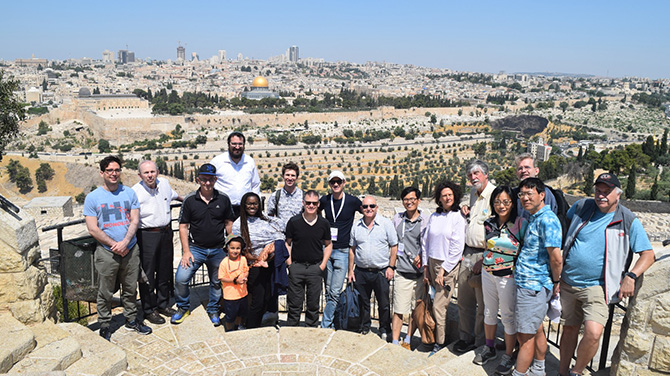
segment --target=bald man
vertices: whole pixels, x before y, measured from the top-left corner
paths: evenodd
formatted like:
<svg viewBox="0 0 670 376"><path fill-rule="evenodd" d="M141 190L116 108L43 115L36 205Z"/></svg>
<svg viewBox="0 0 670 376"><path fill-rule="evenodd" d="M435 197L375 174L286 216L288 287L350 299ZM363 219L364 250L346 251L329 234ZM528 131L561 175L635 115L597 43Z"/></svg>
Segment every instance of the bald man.
<svg viewBox="0 0 670 376"><path fill-rule="evenodd" d="M391 332L390 304L389 295L389 281L393 278L396 267L398 238L392 222L387 218L377 215L378 208L375 197L369 196L363 199L361 207L363 218L355 222L351 230L349 256L349 283L353 282L354 286L361 296L361 334L368 334L371 326L370 307L371 292L374 291L378 306L380 330L379 335L385 341Z"/></svg>

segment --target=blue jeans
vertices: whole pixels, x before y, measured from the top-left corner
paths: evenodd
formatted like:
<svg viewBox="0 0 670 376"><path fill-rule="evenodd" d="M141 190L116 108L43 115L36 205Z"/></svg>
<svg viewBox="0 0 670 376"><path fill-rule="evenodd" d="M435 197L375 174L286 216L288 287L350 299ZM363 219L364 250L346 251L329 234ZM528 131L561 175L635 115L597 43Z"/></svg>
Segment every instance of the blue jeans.
<svg viewBox="0 0 670 376"><path fill-rule="evenodd" d="M189 267L185 268L179 265L175 275L175 300L178 308L188 310L190 309L189 297L190 293L188 284L195 273L204 263L207 267L210 282L209 287L209 300L206 311L210 314L216 314L219 310L219 301L222 295L221 286L218 277L218 270L220 262L224 259L226 255L222 248L210 248L212 249L203 248L190 244L190 250L194 259Z"/></svg>
<svg viewBox="0 0 670 376"><path fill-rule="evenodd" d="M324 309L321 325L324 328L333 328L334 315L338 300L343 288L344 281L347 273L349 257L349 248L342 248L340 249L333 249L330 257L327 263L325 282L326 305Z"/></svg>

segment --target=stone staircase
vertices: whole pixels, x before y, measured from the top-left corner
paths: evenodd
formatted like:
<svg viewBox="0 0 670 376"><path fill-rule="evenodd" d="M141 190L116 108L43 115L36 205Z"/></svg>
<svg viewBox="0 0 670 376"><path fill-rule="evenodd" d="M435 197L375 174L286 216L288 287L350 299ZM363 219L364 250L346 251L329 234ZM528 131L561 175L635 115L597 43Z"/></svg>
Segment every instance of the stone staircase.
<svg viewBox="0 0 670 376"><path fill-rule="evenodd" d="M6 313L0 315L0 341L4 341L0 352L0 373L17 374L43 374L57 372L67 375L116 375L121 373L127 368L127 357L123 349L106 341L87 328L75 323L67 323L55 324L49 321L33 326L26 326Z"/></svg>

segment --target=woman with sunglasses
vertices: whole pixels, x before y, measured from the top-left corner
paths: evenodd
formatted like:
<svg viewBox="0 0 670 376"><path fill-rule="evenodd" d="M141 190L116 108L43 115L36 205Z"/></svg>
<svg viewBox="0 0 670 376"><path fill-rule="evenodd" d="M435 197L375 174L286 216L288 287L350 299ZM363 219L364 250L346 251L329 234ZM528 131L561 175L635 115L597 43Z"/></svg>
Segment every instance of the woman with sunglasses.
<svg viewBox="0 0 670 376"><path fill-rule="evenodd" d="M241 234L246 244L243 254L250 263L250 268L247 285L248 291L251 296L251 303L247 320L247 328L254 328L260 327L265 312L277 313L278 309L279 286L273 283L277 278L277 273L282 273L286 284L282 286L284 294L288 281L284 262L288 255L285 245L284 224L280 219L273 217L266 217L260 209L260 197L255 193L249 192L244 194L241 200L240 217L233 223L232 232Z"/></svg>
<svg viewBox="0 0 670 376"><path fill-rule="evenodd" d="M443 180L436 184L432 197L438 206L436 211L429 218L422 242L422 265L424 265L424 283L429 283L435 288L435 296L433 306L433 312L436 324L435 345L429 356L434 354L446 346L446 331L447 311L458 275L459 266L465 243L466 220L461 214L459 206L462 196L460 186L454 182Z"/></svg>
<svg viewBox="0 0 670 376"><path fill-rule="evenodd" d="M516 259L521 248L522 238L526 225L525 219L517 215L516 199L509 186L498 186L491 194L490 205L494 210L493 216L485 221L484 225L487 242L487 248L483 255L482 276L482 286L485 310L485 328L486 346L475 356L474 363L482 365L497 357L494 345L498 311L500 309L505 335L505 342L506 350L495 372L502 375L510 374L514 365L512 354L516 341L516 329L514 315L516 296L516 288L513 269Z"/></svg>

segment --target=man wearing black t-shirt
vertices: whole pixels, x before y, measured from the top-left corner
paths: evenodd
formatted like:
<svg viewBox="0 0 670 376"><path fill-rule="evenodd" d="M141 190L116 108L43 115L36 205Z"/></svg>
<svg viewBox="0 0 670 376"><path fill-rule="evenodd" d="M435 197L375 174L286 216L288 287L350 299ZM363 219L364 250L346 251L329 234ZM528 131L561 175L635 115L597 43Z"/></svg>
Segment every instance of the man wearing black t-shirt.
<svg viewBox="0 0 670 376"><path fill-rule="evenodd" d="M325 277L326 301L321 324L322 328L334 328L333 322L335 310L345 279L349 261L349 247L350 233L356 212L362 213L361 208L362 202L357 197L344 193L345 179L341 171L335 170L329 175L328 180L332 193L319 198L319 211L329 222L333 250L327 263L327 272Z"/></svg>
<svg viewBox="0 0 670 376"><path fill-rule="evenodd" d="M171 324L180 324L190 314L189 289L188 284L195 273L203 264L207 265L210 283L209 292L209 302L207 306L207 312L214 326L220 326L219 311L219 301L222 295L218 275L219 264L226 257L223 247L226 235L231 232L234 216L230 200L227 195L214 189L217 179L215 166L208 163L201 166L197 179L199 189L185 198L179 222L179 232L182 249L182 257L175 276L175 298L178 310L171 318Z"/></svg>
<svg viewBox="0 0 670 376"><path fill-rule="evenodd" d="M310 189L303 197L303 204L304 212L293 217L288 222L286 228L286 242L289 247L290 258L286 261L289 266L289 282L287 298L288 306L287 326L298 326L300 319L300 314L305 295L305 286L307 290L307 296L305 322L308 327L316 327L318 320L319 299L321 294L322 276L332 251L332 245L329 222L317 214L319 199L318 193Z"/></svg>

